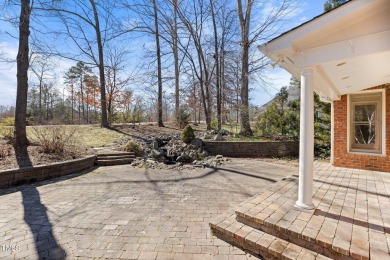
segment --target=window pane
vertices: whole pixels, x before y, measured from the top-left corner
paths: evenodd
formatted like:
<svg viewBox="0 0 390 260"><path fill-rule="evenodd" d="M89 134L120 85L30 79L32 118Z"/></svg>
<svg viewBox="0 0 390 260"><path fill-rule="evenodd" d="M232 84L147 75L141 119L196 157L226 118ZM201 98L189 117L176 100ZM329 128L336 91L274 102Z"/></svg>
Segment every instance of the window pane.
<svg viewBox="0 0 390 260"><path fill-rule="evenodd" d="M355 110L354 121L357 122L375 122L376 116L376 105L372 104L368 105L355 105Z"/></svg>
<svg viewBox="0 0 390 260"><path fill-rule="evenodd" d="M375 142L376 128L374 124L355 124L354 143L357 144L375 145Z"/></svg>

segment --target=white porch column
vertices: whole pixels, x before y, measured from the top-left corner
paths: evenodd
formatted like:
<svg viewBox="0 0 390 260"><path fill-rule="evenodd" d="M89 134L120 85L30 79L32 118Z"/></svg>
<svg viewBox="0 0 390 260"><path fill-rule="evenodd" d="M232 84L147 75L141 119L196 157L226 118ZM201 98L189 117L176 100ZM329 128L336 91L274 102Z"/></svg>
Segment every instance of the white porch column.
<svg viewBox="0 0 390 260"><path fill-rule="evenodd" d="M313 209L314 207L312 202L313 180L313 171L314 149L314 113L313 68L309 67L303 69L301 72L301 83L300 118L300 151L299 158L299 184L298 199L295 205L296 207L304 209Z"/></svg>
<svg viewBox="0 0 390 260"><path fill-rule="evenodd" d="M333 166L334 162L334 148L335 150L334 141L334 101L332 101L331 104L331 153L330 162Z"/></svg>

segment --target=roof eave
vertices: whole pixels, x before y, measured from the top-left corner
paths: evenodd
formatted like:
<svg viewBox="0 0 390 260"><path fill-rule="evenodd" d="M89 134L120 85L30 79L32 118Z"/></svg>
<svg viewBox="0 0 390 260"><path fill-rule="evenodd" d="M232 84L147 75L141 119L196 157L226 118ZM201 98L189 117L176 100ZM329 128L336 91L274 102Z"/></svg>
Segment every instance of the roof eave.
<svg viewBox="0 0 390 260"><path fill-rule="evenodd" d="M282 34L263 44L258 47L261 52L268 56L268 54L275 52L279 52L285 49L292 49L292 43L303 36L315 31L316 30L333 21L337 20L346 15L354 12L359 9L372 3L372 0L351 0L333 10L322 14Z"/></svg>

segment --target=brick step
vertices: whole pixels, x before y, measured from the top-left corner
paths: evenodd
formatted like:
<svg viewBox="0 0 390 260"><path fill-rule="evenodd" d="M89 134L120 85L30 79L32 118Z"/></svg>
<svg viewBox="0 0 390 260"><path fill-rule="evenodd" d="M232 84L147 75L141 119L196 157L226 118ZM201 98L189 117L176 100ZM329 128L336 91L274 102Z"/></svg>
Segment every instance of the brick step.
<svg viewBox="0 0 390 260"><path fill-rule="evenodd" d="M117 165L130 164L135 158L135 154L132 152L120 152L116 153L106 153L98 154L96 158L95 164L99 166L110 166Z"/></svg>
<svg viewBox="0 0 390 260"><path fill-rule="evenodd" d="M120 159L110 158L112 159L104 160L96 160L95 163L98 166L110 166L117 165L130 164L135 159L133 158L118 158Z"/></svg>
<svg viewBox="0 0 390 260"><path fill-rule="evenodd" d="M301 211L294 208L294 205L297 198L297 184L294 177L286 178L271 186L264 192L237 206L235 212L236 220L242 224L295 244L317 253L331 258L348 260L355 259L369 259L368 241L362 241L359 247L351 243L352 224L345 222L341 219L339 224L339 219L320 210L306 211Z"/></svg>
<svg viewBox="0 0 390 260"><path fill-rule="evenodd" d="M327 257L295 244L262 231L253 228L237 221L236 216L233 210L229 210L229 211L217 217L210 222L210 227L213 234L219 238L235 246L245 250L257 257L265 259L292 259L307 260L316 259L320 260L331 259Z"/></svg>
<svg viewBox="0 0 390 260"><path fill-rule="evenodd" d="M117 153L105 153L97 154L98 159L100 157L110 157L125 156L134 156L136 155L132 152L119 152Z"/></svg>
<svg viewBox="0 0 390 260"><path fill-rule="evenodd" d="M97 156L97 160L104 160L119 159L134 159L135 157L134 153L133 155L125 155L109 156Z"/></svg>

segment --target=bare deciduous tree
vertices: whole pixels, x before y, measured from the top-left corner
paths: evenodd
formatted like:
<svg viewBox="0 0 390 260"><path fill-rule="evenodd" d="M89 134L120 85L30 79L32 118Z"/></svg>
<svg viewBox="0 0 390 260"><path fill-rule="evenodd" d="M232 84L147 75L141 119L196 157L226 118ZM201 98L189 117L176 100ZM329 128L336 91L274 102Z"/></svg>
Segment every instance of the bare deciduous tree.
<svg viewBox="0 0 390 260"><path fill-rule="evenodd" d="M185 54L198 81L199 81L201 97L206 121L206 126L209 131L211 128L211 109L212 105L211 92L211 82L213 74L213 70L208 59L205 48L203 35L208 15L207 11L208 7L204 0L196 0L184 8L180 8L178 11L178 15L180 19L185 26L187 30L192 43L193 43L195 50L195 58L190 52L186 51ZM186 48L180 42L182 49Z"/></svg>
<svg viewBox="0 0 390 260"><path fill-rule="evenodd" d="M81 56L86 64L93 65L97 67L99 71L101 111L101 127L109 127L107 116L106 91L104 55L104 44L111 39L116 37L118 33L117 29L118 19L113 13L115 9L115 2L107 0L102 1L90 0L87 2L79 0L67 1L69 0L55 1L48 1L38 0L36 8L42 16L57 19L62 22L63 28L56 28L56 32L50 32L57 36L72 41L74 47L80 51L79 55L63 49L59 50L47 45L50 53L69 59L76 61L84 61L79 57Z"/></svg>
<svg viewBox="0 0 390 260"><path fill-rule="evenodd" d="M284 18L287 17L293 6L295 0L286 0L280 1L276 4L271 6L267 6L267 1L263 0L255 3L255 0L237 0L237 13L240 26L241 35L240 39L241 53L241 107L240 111L241 117L241 135L252 135L253 133L250 126L249 107L249 78L251 73L261 70L266 64L263 57L257 59L250 60L250 49L253 44L260 40L263 40L271 36L277 32L277 27ZM256 4L257 10L257 15L261 15L263 17L257 17L256 24L252 25L251 23L254 18L253 11L254 4ZM267 8L267 13L262 10Z"/></svg>
<svg viewBox="0 0 390 260"><path fill-rule="evenodd" d="M128 61L128 56L129 52L122 46L116 45L111 45L106 48L106 75L107 103L107 107L109 118L109 122L112 123L114 114L115 107L115 103L118 103L123 93L121 93L122 89L127 86L134 77L136 73L137 68L130 72L127 71L126 75L124 74Z"/></svg>
<svg viewBox="0 0 390 260"><path fill-rule="evenodd" d="M158 83L158 89L157 116L157 123L159 127L164 127L163 120L163 103L162 82L162 75L161 54L160 39L159 30L158 9L157 3L156 0L153 0L153 11L154 23L155 29L154 27L154 32L156 44L157 67L157 69L158 77L157 75Z"/></svg>
<svg viewBox="0 0 390 260"><path fill-rule="evenodd" d="M31 165L27 151L27 147L29 143L26 132L26 115L27 105L28 83L29 55L29 45L30 23L30 17L32 8L31 5L30 0L21 0L19 24L19 47L17 57L17 95L16 99L15 122L14 134L15 140L14 146L18 163L20 167Z"/></svg>
<svg viewBox="0 0 390 260"><path fill-rule="evenodd" d="M43 116L42 101L42 90L44 83L45 80L50 79L54 76L49 72L53 72L53 65L48 56L42 55L33 55L33 56L30 60L30 68L33 73L36 77L38 81L39 98L38 102L39 106L38 114L39 112L38 118L39 116L39 122L42 123Z"/></svg>

